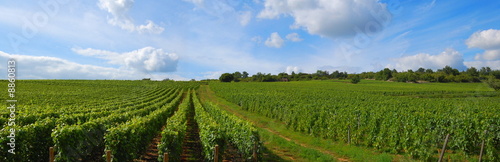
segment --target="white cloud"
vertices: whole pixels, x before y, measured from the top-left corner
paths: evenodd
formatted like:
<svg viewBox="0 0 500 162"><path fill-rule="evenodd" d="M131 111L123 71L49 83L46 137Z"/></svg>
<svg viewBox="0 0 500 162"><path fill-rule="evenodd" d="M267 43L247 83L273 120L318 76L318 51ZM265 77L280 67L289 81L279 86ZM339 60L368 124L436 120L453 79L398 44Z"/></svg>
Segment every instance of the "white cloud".
<svg viewBox="0 0 500 162"><path fill-rule="evenodd" d="M500 50L487 50L482 54L476 54L475 59L476 60L500 60Z"/></svg>
<svg viewBox="0 0 500 162"><path fill-rule="evenodd" d="M491 69L495 69L500 70L500 60L495 60L497 61L476 61L464 62L464 64L468 67L473 67L477 68L484 67L490 67Z"/></svg>
<svg viewBox="0 0 500 162"><path fill-rule="evenodd" d="M295 42L299 42L303 40L303 39L300 38L299 34L295 33L290 33L292 34L289 34L285 37L289 40Z"/></svg>
<svg viewBox="0 0 500 162"><path fill-rule="evenodd" d="M140 33L159 34L162 33L164 30L164 28L157 25L153 22L149 20L146 20L147 24L146 25L142 25L138 26L136 30Z"/></svg>
<svg viewBox="0 0 500 162"><path fill-rule="evenodd" d="M463 55L457 51L453 49L446 49L445 51L437 55L432 55L423 53L415 55L402 57L400 58L394 59L395 65L391 65L391 64L386 67L390 68L394 68L401 71L409 70L410 69L415 70L421 67L425 68L436 69L440 69L448 65L454 68L461 70L465 70L466 68L464 64Z"/></svg>
<svg viewBox="0 0 500 162"><path fill-rule="evenodd" d="M291 72L299 73L300 71L299 67L295 66L288 66L287 65L286 70L285 72L290 75L293 73Z"/></svg>
<svg viewBox="0 0 500 162"><path fill-rule="evenodd" d="M279 35L277 32L273 32L267 40L265 41L265 45L269 47L280 48L283 46L284 42L284 41Z"/></svg>
<svg viewBox="0 0 500 162"><path fill-rule="evenodd" d="M134 0L99 0L98 4L97 4L99 8L106 11L111 14L114 18L108 18L108 23L112 25L117 26L125 30L132 31L130 32L136 31L140 33L144 33L159 34L163 32L164 28L157 25L150 20L146 20L147 25L142 25L136 26L133 21L128 15L128 11L134 5Z"/></svg>
<svg viewBox="0 0 500 162"><path fill-rule="evenodd" d="M475 56L475 60L490 60L488 61L496 60L500 60L500 30L490 29L488 30L479 31L471 35L466 41L467 46L470 48L479 48L484 50L486 51L482 54L478 54Z"/></svg>
<svg viewBox="0 0 500 162"><path fill-rule="evenodd" d="M248 24L251 20L252 16L252 12L248 11L244 11L239 13L240 24L243 26L249 25Z"/></svg>
<svg viewBox="0 0 500 162"><path fill-rule="evenodd" d="M204 0L184 0L182 1L190 2L194 4L199 7L203 6L204 2Z"/></svg>
<svg viewBox="0 0 500 162"><path fill-rule="evenodd" d="M262 37L260 36L255 36L251 38L251 41L255 42L260 44L262 41Z"/></svg>
<svg viewBox="0 0 500 162"><path fill-rule="evenodd" d="M177 67L178 57L175 53L167 53L160 49L156 49L152 47L144 47L144 48L129 52L123 53L118 53L109 51L92 49L90 48L84 49L76 48L72 48L73 51L81 55L87 56L91 56L107 60L110 62L108 63L119 65L127 69L135 70L141 72L172 72L176 71Z"/></svg>
<svg viewBox="0 0 500 162"><path fill-rule="evenodd" d="M325 65L327 66L322 66L318 68L318 70L329 71L331 73L335 71L343 72L354 73L362 71L363 70L359 67L347 66L335 66Z"/></svg>
<svg viewBox="0 0 500 162"><path fill-rule="evenodd" d="M392 16L387 9L385 4L381 4L376 0L352 1L346 0L327 0L309 1L287 0L266 0L264 5L265 7L258 15L259 18L275 19L280 17L280 15L288 15L294 17L295 23L290 27L295 28L302 27L311 34L334 38L335 37L350 37L362 32L368 35L375 33L380 32L390 20Z"/></svg>
<svg viewBox="0 0 500 162"><path fill-rule="evenodd" d="M466 40L466 44L467 44L469 48L479 48L487 50L494 49L500 49L500 30L491 29L487 30L479 31L473 34Z"/></svg>
<svg viewBox="0 0 500 162"><path fill-rule="evenodd" d="M89 65L84 65L58 58L53 57L39 56L18 55L8 54L0 51L0 59L3 63L12 58L15 59L17 65L17 77L21 79L125 79L132 78L133 74L131 71L126 71L118 69ZM1 71L5 71L2 66Z"/></svg>
<svg viewBox="0 0 500 162"><path fill-rule="evenodd" d="M208 79L219 79L219 77L225 72L221 71L210 71L206 72L203 72L200 74L204 75L202 77L198 78L199 80Z"/></svg>

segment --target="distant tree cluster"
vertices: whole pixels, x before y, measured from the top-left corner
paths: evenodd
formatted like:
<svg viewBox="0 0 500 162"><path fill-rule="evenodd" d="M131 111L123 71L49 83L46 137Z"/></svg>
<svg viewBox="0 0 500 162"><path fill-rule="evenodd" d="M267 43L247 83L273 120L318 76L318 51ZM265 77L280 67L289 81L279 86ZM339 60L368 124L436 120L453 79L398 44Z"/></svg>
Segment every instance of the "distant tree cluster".
<svg viewBox="0 0 500 162"><path fill-rule="evenodd" d="M343 72L335 71L331 73L327 71L318 70L316 73L308 74L310 73L298 73L292 72L291 76L287 73L283 72L276 75L261 73L259 72L249 78L249 74L245 71L241 72L227 73L222 74L219 80L222 82L232 82L230 81L239 82L241 81L246 82L265 82L288 81L298 81L317 80L340 79L348 79L348 72Z"/></svg>
<svg viewBox="0 0 500 162"><path fill-rule="evenodd" d="M276 75L260 73L259 72L251 76L245 71L241 72L227 73L222 74L219 79L222 82L265 82L288 81L326 80L331 79L351 79L351 83L355 84L360 82L361 79L371 79L387 81L406 82L417 82L421 81L432 82L479 82L483 81L496 90L500 90L500 70L493 70L489 67L483 67L477 70L475 67L471 67L464 71L460 71L449 66L445 66L444 68L436 70L420 68L416 71L410 70L398 72L396 69L392 69L386 68L377 72L365 72L358 74L349 74L346 72L342 72L336 71L332 72L319 70L315 73L310 74L308 73L297 73L293 72L290 74L283 72Z"/></svg>
<svg viewBox="0 0 500 162"><path fill-rule="evenodd" d="M388 81L405 82L415 82L419 81L436 82L481 82L481 80L486 80L490 75L496 77L494 78L500 79L500 70L492 70L488 67L484 67L479 70L474 67L469 68L466 70L461 72L457 69L455 69L449 66L445 66L443 69L439 69L436 71L429 69L420 68L416 71L411 70L399 72L395 69L391 70L387 68L377 72L364 72L359 74L361 78L368 79L372 79Z"/></svg>

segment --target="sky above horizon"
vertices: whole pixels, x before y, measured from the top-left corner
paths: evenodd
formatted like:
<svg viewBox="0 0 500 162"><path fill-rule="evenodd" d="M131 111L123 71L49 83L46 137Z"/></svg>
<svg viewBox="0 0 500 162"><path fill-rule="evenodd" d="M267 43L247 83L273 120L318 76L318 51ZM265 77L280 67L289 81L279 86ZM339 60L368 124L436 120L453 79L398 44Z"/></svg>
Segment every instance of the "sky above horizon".
<svg viewBox="0 0 500 162"><path fill-rule="evenodd" d="M421 68L440 69L447 65L462 70L470 67L500 69L500 1L488 0L465 1L442 0L292 0L168 0L164 1L146 0L139 1L127 0L94 0L86 1L64 0L42 0L35 3L28 1L0 1L0 34L0 78L7 79L7 59L16 59L17 79L134 79L151 78L157 80L168 78L176 80L205 79L216 79L224 72L247 71L251 75L258 72L277 74L281 72L300 72L313 73L318 70L355 72L376 71L387 68L403 71Z"/></svg>

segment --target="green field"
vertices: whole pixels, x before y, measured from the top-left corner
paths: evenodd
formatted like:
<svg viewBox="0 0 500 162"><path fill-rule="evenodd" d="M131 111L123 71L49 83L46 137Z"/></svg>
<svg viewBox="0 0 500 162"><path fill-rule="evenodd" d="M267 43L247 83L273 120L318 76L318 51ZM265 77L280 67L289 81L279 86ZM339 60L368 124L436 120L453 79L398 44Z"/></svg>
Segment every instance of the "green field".
<svg viewBox="0 0 500 162"><path fill-rule="evenodd" d="M0 161L37 161L50 158L48 148L55 146L56 160L61 161L104 161L105 150L110 150L115 161L161 160L164 153L169 153L170 160L213 160L215 144L220 147L220 159L239 161L258 159L262 161L329 161L333 159L355 161L399 161L416 160L433 161L437 160L446 135L451 134L446 149L446 158L459 161L477 160L484 140L483 160L500 161L500 94L482 83L425 83L421 84L364 80L357 84L352 84L347 80L335 80L288 82L244 82L238 83L202 82L81 80L22 80L16 82L16 106L15 117L6 107L0 110L0 123L3 128L0 132ZM10 128L15 129L15 155L7 152L11 147L9 143ZM153 155L149 155L151 144L159 148ZM0 100L8 100L8 95L1 95ZM9 124L13 117L15 125Z"/></svg>
<svg viewBox="0 0 500 162"><path fill-rule="evenodd" d="M380 151L395 154L408 154L417 159L428 160L435 159L446 135L452 134L447 148L452 152L468 157L479 155L481 141L485 140L486 156L493 161L498 160L498 150L500 150L500 98L498 93L481 83L441 83L419 84L397 83L366 80L358 84L350 84L346 81L324 81L273 83L211 83L210 87L218 95L242 107L242 109L275 119L284 123L288 129L313 136L355 145L375 148Z"/></svg>

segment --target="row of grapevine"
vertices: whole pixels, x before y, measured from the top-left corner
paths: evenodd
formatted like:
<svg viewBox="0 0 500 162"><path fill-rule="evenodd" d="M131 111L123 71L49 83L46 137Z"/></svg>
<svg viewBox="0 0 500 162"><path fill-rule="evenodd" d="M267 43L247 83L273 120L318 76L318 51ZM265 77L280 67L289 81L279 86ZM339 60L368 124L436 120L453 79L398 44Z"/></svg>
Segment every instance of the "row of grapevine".
<svg viewBox="0 0 500 162"><path fill-rule="evenodd" d="M202 144L202 154L207 161L214 161L214 151L216 145L220 146L219 148L220 152L224 152L226 141L224 137L224 128L211 117L208 113L203 110L203 107L199 101L193 96L193 105L195 109L195 116L194 118L198 124L199 128L200 139ZM222 156L220 154L219 159L222 159Z"/></svg>
<svg viewBox="0 0 500 162"><path fill-rule="evenodd" d="M412 88L411 93L406 91L402 84L394 84L399 87L388 84L358 85L365 87L359 88L349 84L335 83L302 82L304 83L241 83L235 84L211 83L211 88L220 96L240 106L244 109L284 122L289 129L319 137L321 137L358 145L373 147L385 152L398 153L407 153L418 159L428 160L434 158L442 144L446 134L451 134L448 149L461 153L465 156L478 155L481 143L485 142L485 158L494 161L499 159L498 154L500 149L500 109L498 105L500 98L472 94L471 88L462 91L458 88L445 87L441 92L433 92L431 88L439 89L442 87L430 87L436 85L420 85L429 87L420 90ZM427 94L437 95L435 94L448 95L434 98L422 98L418 96ZM481 84L477 84L478 93L490 93L491 89L483 89ZM390 95L384 95L384 87ZM404 92L399 93L393 89L400 89ZM445 98L449 95L457 98ZM465 98L457 94L466 94Z"/></svg>
<svg viewBox="0 0 500 162"><path fill-rule="evenodd" d="M84 123L95 118L106 117L110 117L111 112L99 112L97 113L64 115L59 118L50 117L35 121L34 123L23 126L21 125L17 125L5 127L0 132L3 138L0 138L0 143L5 144L0 146L0 148L7 150L9 146L6 144L10 141L6 138L10 133L11 128L17 130L16 136L18 136L17 141L18 155L16 155L14 159L18 159L21 161L26 161L20 159L39 159L47 156L48 149L40 149L37 147L43 148L47 148L54 145L51 135L56 127L68 126L80 123L89 125L91 124ZM141 113L144 114L152 110L154 106L149 109L143 107L150 106L153 102L129 107L123 110L130 112L128 114L132 115L136 112L137 114ZM113 113L122 113L120 108ZM177 95L175 92L171 94L172 98ZM3 152L1 153L6 155L3 157L7 157L8 153ZM122 118L122 120L126 120L126 118ZM167 101L172 99L168 99L163 102ZM137 109L138 111L132 111Z"/></svg>
<svg viewBox="0 0 500 162"><path fill-rule="evenodd" d="M20 127L22 126L7 127L1 131L1 134L7 136L9 128L16 128L18 131L17 135L19 136L17 144L20 144L19 152L15 159L38 159L47 156L48 149L40 149L37 147L44 148L54 146L53 140L66 137L64 135L60 136L54 137L54 133L61 133L60 128L65 126L70 128L68 129L74 132L65 135L76 137L81 136L85 136L85 140L98 138L98 135L102 134L94 132L92 134L88 134L89 132L95 131L95 127L100 126L95 124L94 122L87 122L82 124L83 131L76 131L80 129L73 129L69 126L73 124L77 124L78 121L84 121L79 114L75 116L67 116L60 118L48 118L36 121L35 123ZM133 116L131 115L143 115L155 109L152 105L148 108L144 106L151 105L149 104L138 105L138 108L143 108L136 111L129 112L125 115ZM115 114L113 115L104 117L104 118L123 121L128 119L129 117L122 115ZM70 138L70 144L75 145L83 143L87 143L87 145L95 144L87 141L76 141L77 139ZM92 113L85 115L90 118L105 115L110 113ZM69 148L74 153L78 152L67 146L59 149L64 152ZM1 143L5 143L7 139L2 139ZM102 126L99 132L104 132L103 128ZM173 92L171 98L177 95ZM106 120L101 120L97 119L97 121L104 121ZM75 131L78 132L80 134L75 134ZM168 99L167 101L172 99ZM24 161L26 160L19 160Z"/></svg>
<svg viewBox="0 0 500 162"><path fill-rule="evenodd" d="M10 113L0 109L0 120L2 127L0 131L0 149L5 150L0 153L0 161L38 161L42 159L48 159L48 147L56 146L57 159L74 161L84 160L90 157L95 158L97 154L102 154L105 146L104 137L109 129L134 121L138 122L138 118L159 113L155 110L161 109L167 105L177 103L182 99L182 89L196 88L199 83L193 82L159 82L125 81L73 81L53 80L21 81L19 85L16 107L15 125L7 126ZM15 155L5 151L12 147L8 143L12 143L14 139L8 138L11 129L15 129ZM166 119L159 123L164 124ZM163 115L155 115L163 117Z"/></svg>
<svg viewBox="0 0 500 162"><path fill-rule="evenodd" d="M158 152L159 156L157 160L162 161L164 157L163 158L164 153L169 153L169 161L179 161L182 153L182 143L184 139L186 133L187 125L187 117L188 111L193 111L190 109L192 106L192 102L191 97L193 93L189 92L183 102L179 106L178 110L176 112L171 118L167 119L166 125L164 129L161 133L162 138L160 143L158 146Z"/></svg>
<svg viewBox="0 0 500 162"><path fill-rule="evenodd" d="M124 112L143 107L146 105L141 105L141 103L145 103L150 104L156 102L153 100L159 100L161 96L169 96L174 93L175 93L175 89L159 89L160 91L153 91L155 94L147 95L143 97L135 99L135 102L128 103L124 104L115 104L120 103L119 101L113 102L99 106L92 107L92 109L87 108L83 108L79 111L73 112L50 112L52 111L36 114L32 114L16 117L16 125L21 126L31 124L42 119L50 117L51 118L61 118L61 121L66 121L57 123L73 124L69 121L80 122L85 122L91 118L97 118L101 116L107 116L111 111L115 113L119 113Z"/></svg>
<svg viewBox="0 0 500 162"><path fill-rule="evenodd" d="M146 149L151 140L157 133L164 124L167 119L175 110L175 109L181 100L178 99L174 101L169 103L154 111L148 115L143 117L136 117L123 124L109 129L104 137L106 145L106 150L111 150L113 155L113 159L119 161L130 161L138 157L142 150ZM177 96L182 97L182 94ZM190 102L188 100L184 102Z"/></svg>
<svg viewBox="0 0 500 162"><path fill-rule="evenodd" d="M170 118L167 121L165 128L162 132L162 138L158 148L159 148L159 156L158 160L162 161L164 152L169 154L169 160L175 161L179 161L183 150L182 149L184 139L187 133L194 133L192 132L187 132L187 120L190 111L194 111L194 118L199 128L199 133L202 146L202 154L205 160L214 160L214 149L217 144L219 147L219 152L223 153L227 146L232 145L245 160L250 160L259 157L255 156L260 153L261 145L259 141L259 137L256 130L251 124L223 111L215 105L207 102L205 105L202 105L194 91L190 91L183 103L179 106L179 110ZM222 159L223 155L219 154L219 159Z"/></svg>
<svg viewBox="0 0 500 162"><path fill-rule="evenodd" d="M182 92L179 94L174 94L161 101L135 111L119 114L115 114L94 120L89 121L83 124L79 125L58 126L52 134L54 144L58 149L58 153L55 159L66 161L74 161L81 158L85 159L90 156L95 152L103 152L104 148L104 136L107 130L118 124L125 122L136 116L144 116L162 107L166 104L171 102L174 103L178 103L182 98Z"/></svg>
<svg viewBox="0 0 500 162"><path fill-rule="evenodd" d="M204 105L202 105L196 95L197 94L193 94L193 104L195 108L195 118L200 128L200 136L203 146L203 152L206 160L213 160L214 155L213 152L215 145L219 145L220 152L224 152L225 146L228 145L232 145L236 147L244 159L249 160L253 158L258 158L253 155L259 153L261 148L257 131L248 121L244 121L233 115L230 115L213 104L208 102Z"/></svg>

